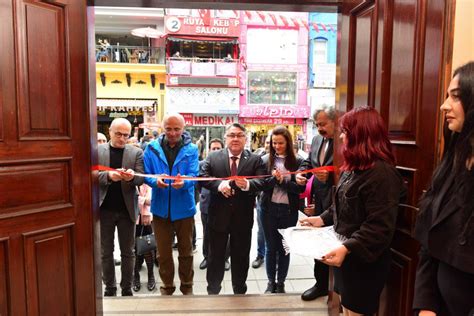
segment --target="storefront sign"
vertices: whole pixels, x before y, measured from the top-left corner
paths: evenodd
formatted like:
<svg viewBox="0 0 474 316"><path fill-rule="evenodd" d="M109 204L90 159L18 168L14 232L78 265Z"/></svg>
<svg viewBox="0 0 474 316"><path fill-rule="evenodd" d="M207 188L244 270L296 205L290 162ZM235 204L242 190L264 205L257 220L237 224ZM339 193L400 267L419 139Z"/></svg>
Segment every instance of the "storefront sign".
<svg viewBox="0 0 474 316"><path fill-rule="evenodd" d="M242 105L239 117L262 118L308 118L310 115L310 107L306 105L293 106L289 105L279 105Z"/></svg>
<svg viewBox="0 0 474 316"><path fill-rule="evenodd" d="M207 21L200 17L187 17L165 16L165 26L168 34L196 35L203 36L201 35L231 37L240 37L240 23L238 19L225 19L211 18Z"/></svg>
<svg viewBox="0 0 474 316"><path fill-rule="evenodd" d="M238 123L238 117L233 115L208 114L181 113L185 120L186 126L225 126L234 123Z"/></svg>
<svg viewBox="0 0 474 316"><path fill-rule="evenodd" d="M291 125L295 124L298 125L302 125L304 119L298 118L253 118L243 117L245 118L239 118L239 123L244 124L258 124L279 125L286 125L290 124Z"/></svg>

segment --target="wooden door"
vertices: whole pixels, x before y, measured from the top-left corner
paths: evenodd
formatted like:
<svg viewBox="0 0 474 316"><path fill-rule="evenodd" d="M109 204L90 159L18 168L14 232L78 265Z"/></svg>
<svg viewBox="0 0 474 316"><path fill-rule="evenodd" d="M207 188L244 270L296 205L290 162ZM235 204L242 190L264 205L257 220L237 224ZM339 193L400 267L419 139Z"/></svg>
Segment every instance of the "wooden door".
<svg viewBox="0 0 474 316"><path fill-rule="evenodd" d="M413 289L419 244L413 238L417 201L430 180L431 174L437 159L438 124L439 108L444 92L443 74L446 66L444 62L447 58L444 48L448 46L449 23L451 15L450 0L358 0L344 3L341 9L341 39L338 60L340 70L337 80L337 96L339 109L342 113L356 106L367 105L375 107L381 114L387 124L391 140L396 154L398 169L406 181L409 191L407 205L400 207L397 229L392 246L393 259L390 278L382 296L379 315L410 315L413 295Z"/></svg>
<svg viewBox="0 0 474 316"><path fill-rule="evenodd" d="M96 281L93 251L94 222L96 207L92 207L92 187L91 165L94 161L91 152L96 149L91 143L92 120L89 107L87 51L86 1L72 0L44 1L26 0L2 0L0 7L0 229L0 315L93 315L96 311Z"/></svg>

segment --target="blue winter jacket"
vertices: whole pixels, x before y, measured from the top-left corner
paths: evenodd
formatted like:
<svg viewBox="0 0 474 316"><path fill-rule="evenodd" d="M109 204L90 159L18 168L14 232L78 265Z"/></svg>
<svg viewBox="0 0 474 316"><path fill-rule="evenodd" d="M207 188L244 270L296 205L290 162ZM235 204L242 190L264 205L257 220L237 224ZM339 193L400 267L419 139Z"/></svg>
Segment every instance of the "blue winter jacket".
<svg viewBox="0 0 474 316"><path fill-rule="evenodd" d="M157 179L148 177L144 180L152 189L151 212L156 216L163 218L169 218L173 221L194 216L196 211L194 196L194 189L195 181L184 181L184 186L180 189L175 189L170 186L166 188L159 188L156 183ZM192 144L190 134L184 131L182 136L183 142L183 146L179 151L171 170L171 175L175 177L178 173L183 176L197 176L199 172L198 149L196 145ZM165 134L161 134L158 139L151 142L147 147L144 153L144 168L146 174L164 174L169 175L170 169L165 154L161 145ZM172 180L165 180L166 183L172 183Z"/></svg>

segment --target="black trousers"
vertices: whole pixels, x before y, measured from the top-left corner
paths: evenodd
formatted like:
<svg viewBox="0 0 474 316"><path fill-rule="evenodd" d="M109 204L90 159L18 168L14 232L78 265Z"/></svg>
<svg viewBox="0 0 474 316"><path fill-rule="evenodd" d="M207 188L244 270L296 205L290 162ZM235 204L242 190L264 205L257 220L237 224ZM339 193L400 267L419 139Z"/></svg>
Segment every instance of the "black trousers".
<svg viewBox="0 0 474 316"><path fill-rule="evenodd" d="M234 294L245 294L247 290L246 280L247 280L249 265L249 256L251 244L251 232L252 226L248 227L242 227L238 225L232 225L229 232L221 232L217 231L211 227L208 228L209 238L209 245L208 264L206 277L208 285L207 290L210 295L215 294L219 294L225 270L226 250L228 244L230 240L231 273L231 277Z"/></svg>

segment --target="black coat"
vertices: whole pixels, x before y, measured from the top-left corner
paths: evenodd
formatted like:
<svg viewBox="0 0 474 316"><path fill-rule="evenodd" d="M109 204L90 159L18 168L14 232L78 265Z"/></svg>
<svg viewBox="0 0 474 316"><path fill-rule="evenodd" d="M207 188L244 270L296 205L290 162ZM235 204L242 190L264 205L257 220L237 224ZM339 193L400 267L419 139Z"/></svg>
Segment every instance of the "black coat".
<svg viewBox="0 0 474 316"><path fill-rule="evenodd" d="M271 202L273 191L276 186L279 186L285 189L288 193L288 195L290 210L295 212L299 210L300 202L299 194L304 192L306 187L305 185L301 186L296 183L295 175L292 173L290 181L284 180L280 185L274 176L269 177L264 180L264 188L262 192L260 197L260 201L262 209L268 209ZM265 165L267 169L267 174L272 174L270 168L268 164L269 158L268 154L264 156L263 155L262 160ZM304 159L297 157L297 166L301 165ZM291 171L298 171L298 166L296 169Z"/></svg>
<svg viewBox="0 0 474 316"><path fill-rule="evenodd" d="M323 213L321 217L326 225L334 224L334 230L349 239L343 243L353 255L366 262L373 262L389 247L395 231L399 200L404 196L405 190L402 178L395 167L382 161L377 161L373 167L362 171L346 172L342 174L336 190L336 197L334 202L328 210Z"/></svg>
<svg viewBox="0 0 474 316"><path fill-rule="evenodd" d="M440 289L444 292L448 291L454 294L467 305L467 310L472 309L474 311L473 293L474 283L471 283L470 288L463 288L460 283L448 288L440 288L441 284L454 283L454 277L448 277L450 280L440 280L439 269L440 265L446 265L450 267L450 271L455 271L458 279L463 275L462 279L474 281L474 214L472 210L473 206L469 203L470 211L463 208L465 198L469 196L467 185L456 186L455 177L449 168L447 175L443 177L444 184L436 195L431 189L427 192L422 204L415 228L415 235L421 246L415 284L415 292L413 306L416 310L425 309L432 310L441 315L466 313L466 311L456 312L466 307L455 304L444 303L440 293Z"/></svg>
<svg viewBox="0 0 474 316"><path fill-rule="evenodd" d="M227 198L217 190L222 181L219 180L215 181L203 182L202 186L211 192L208 213L208 223L211 228L220 232L228 232L230 225L242 225L242 227L252 227L253 223L253 211L255 204L255 200L257 193L263 189L264 180L260 178L255 179L249 179L250 185L249 191L243 191L234 184L233 187L236 193L231 197ZM228 151L226 148L219 151L211 152L203 164L201 170L201 176L206 177L216 177L223 178L231 176ZM239 160L237 175L244 176L265 175L265 167L260 156L251 153L247 150L243 150L240 161Z"/></svg>

